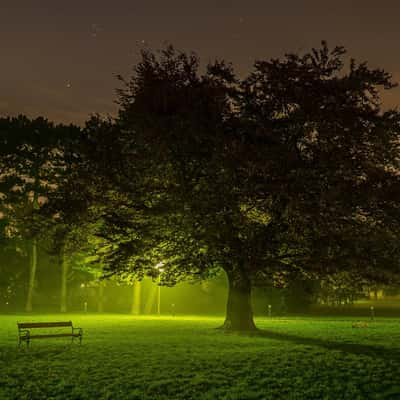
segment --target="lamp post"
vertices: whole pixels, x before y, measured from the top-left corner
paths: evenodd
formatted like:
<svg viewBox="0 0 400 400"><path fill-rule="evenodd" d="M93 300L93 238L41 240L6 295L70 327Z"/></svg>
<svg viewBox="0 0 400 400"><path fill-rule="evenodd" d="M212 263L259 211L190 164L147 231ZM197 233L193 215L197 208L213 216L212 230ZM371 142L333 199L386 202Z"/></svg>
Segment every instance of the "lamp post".
<svg viewBox="0 0 400 400"><path fill-rule="evenodd" d="M161 314L161 273L165 270L162 268L164 264L163 262L159 262L156 266L159 272L158 279L158 287L157 306L157 313L159 317Z"/></svg>

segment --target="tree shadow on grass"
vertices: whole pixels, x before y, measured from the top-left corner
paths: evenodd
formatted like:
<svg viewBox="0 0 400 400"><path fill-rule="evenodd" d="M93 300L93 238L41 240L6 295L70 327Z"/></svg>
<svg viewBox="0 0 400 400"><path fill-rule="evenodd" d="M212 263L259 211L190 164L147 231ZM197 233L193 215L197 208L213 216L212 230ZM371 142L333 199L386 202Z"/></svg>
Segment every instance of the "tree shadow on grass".
<svg viewBox="0 0 400 400"><path fill-rule="evenodd" d="M374 358L378 358L386 360L391 360L400 363L400 349L395 349L379 346L355 343L339 342L316 338L304 337L286 333L281 333L268 330L262 330L260 329L255 332L250 334L252 336L291 342L296 344L321 347L330 350L338 350L347 353L358 355L365 355Z"/></svg>

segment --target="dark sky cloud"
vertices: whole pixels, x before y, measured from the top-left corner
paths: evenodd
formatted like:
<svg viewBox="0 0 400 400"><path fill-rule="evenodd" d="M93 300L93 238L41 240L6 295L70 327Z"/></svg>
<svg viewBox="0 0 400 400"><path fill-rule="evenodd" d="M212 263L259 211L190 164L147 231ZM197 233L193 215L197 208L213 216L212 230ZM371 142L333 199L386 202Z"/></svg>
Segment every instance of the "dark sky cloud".
<svg viewBox="0 0 400 400"><path fill-rule="evenodd" d="M205 0L201 2L173 0L113 0L71 0L67 1L43 0L0 0L0 44L2 51L0 82L0 114L24 113L34 116L41 114L58 121L81 123L91 112L110 113L115 111L114 90L117 85L115 74L128 75L131 68L138 59L138 52L144 43L157 49L167 41L179 48L196 51L205 62L215 57L224 58L233 62L239 72L246 73L255 59L278 57L289 51L304 51L326 39L331 45L342 44L349 50L349 54L359 60L368 60L371 65L385 68L400 80L399 23L400 1L384 0L380 2L365 0L310 1L288 0L275 1L259 0L236 1L232 0ZM385 96L386 105L392 106L400 103L400 88Z"/></svg>

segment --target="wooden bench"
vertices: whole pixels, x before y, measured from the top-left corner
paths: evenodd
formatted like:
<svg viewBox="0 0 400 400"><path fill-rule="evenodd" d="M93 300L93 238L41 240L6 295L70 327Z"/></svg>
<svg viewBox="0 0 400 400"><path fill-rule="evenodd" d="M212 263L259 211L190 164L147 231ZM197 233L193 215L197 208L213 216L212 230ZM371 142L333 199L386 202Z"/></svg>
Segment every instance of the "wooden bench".
<svg viewBox="0 0 400 400"><path fill-rule="evenodd" d="M70 337L72 342L75 338L79 338L80 345L82 341L83 332L82 328L75 328L70 320L66 322L44 322L22 323L17 323L19 336L19 346L25 340L28 347L32 339L45 339L49 338ZM31 333L32 329L44 328L48 329L55 328L65 328L71 328L71 332L59 332L51 334L46 331L46 333Z"/></svg>

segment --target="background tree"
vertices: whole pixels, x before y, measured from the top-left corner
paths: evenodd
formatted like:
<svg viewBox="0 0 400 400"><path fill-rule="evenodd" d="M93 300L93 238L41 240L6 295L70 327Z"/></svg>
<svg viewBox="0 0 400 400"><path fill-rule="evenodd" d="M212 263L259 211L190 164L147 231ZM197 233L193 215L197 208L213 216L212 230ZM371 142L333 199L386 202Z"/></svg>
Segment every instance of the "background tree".
<svg viewBox="0 0 400 400"><path fill-rule="evenodd" d="M33 303L33 295L35 284L38 259L37 227L30 218L34 211L39 209L40 202L45 201L50 191L54 190L60 177L65 171L64 156L67 143L72 143L79 132L78 128L71 126L57 126L42 118L31 120L23 116L15 118L6 118L0 119L0 164L1 168L0 179L1 206L4 217L8 219L13 228L14 235L18 235L30 244L29 255L30 264L29 271L29 279L25 310L32 311Z"/></svg>

